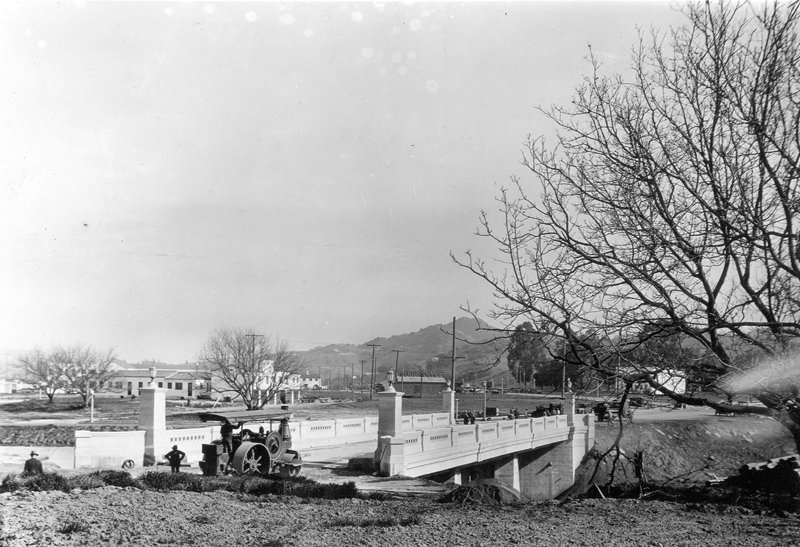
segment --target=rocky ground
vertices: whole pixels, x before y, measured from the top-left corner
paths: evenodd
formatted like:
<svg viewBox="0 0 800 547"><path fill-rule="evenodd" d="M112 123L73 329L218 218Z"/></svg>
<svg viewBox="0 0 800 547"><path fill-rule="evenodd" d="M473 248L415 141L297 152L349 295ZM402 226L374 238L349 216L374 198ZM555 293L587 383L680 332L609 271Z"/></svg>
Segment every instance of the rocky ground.
<svg viewBox="0 0 800 547"><path fill-rule="evenodd" d="M372 545L387 544L400 546L461 545L792 545L800 540L800 518L795 514L782 517L736 506L629 500L589 500L496 507L466 507L427 500L367 501L357 499L308 501L290 497L251 498L228 493L152 492L128 488L106 487L88 491L2 494L2 545L15 546L60 545L251 545L284 546Z"/></svg>
<svg viewBox="0 0 800 547"><path fill-rule="evenodd" d="M756 499L739 499L737 495L670 498L666 489L640 500L592 499L497 506L479 506L437 502L434 498L408 498L383 501L359 499L324 500L274 495L259 497L223 492L163 492L106 486L98 489L63 492L17 492L0 494L0 546L64 545L311 545L526 545L800 545L800 515L794 510L786 511ZM646 470L652 482L685 488L702 486L707 479L734 473L743 462L764 460L794 450L787 433L773 421L755 417L706 417L699 419L658 421L628 425L621 445L625 456L644 449ZM616 427L598 424L597 437L600 449L609 446L616 434ZM325 469L308 467L303 474L316 480L331 480ZM595 480L600 482L608 476L601 473Z"/></svg>

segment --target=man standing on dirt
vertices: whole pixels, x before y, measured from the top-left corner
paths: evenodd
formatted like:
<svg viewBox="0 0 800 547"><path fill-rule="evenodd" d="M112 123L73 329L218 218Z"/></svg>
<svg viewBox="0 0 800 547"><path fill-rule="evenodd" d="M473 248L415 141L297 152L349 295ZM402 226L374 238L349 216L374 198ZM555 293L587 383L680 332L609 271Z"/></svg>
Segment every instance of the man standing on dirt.
<svg viewBox="0 0 800 547"><path fill-rule="evenodd" d="M172 473L180 473L181 462L185 457L185 453L179 450L177 445L174 445L171 451L164 455L164 458L168 460L170 464Z"/></svg>
<svg viewBox="0 0 800 547"><path fill-rule="evenodd" d="M24 465L24 469L22 475L23 477L28 476L39 475L43 474L43 470L41 462L37 459L38 453L33 450L30 454L30 458L26 461Z"/></svg>

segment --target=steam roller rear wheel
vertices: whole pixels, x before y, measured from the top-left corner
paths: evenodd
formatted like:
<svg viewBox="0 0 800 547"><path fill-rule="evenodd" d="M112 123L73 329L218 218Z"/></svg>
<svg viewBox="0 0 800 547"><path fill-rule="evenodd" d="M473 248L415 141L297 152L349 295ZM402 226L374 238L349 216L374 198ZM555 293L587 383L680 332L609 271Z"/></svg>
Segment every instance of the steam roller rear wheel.
<svg viewBox="0 0 800 547"><path fill-rule="evenodd" d="M266 445L269 455L272 460L277 460L285 451L283 439L279 432L270 432L267 436L264 444Z"/></svg>
<svg viewBox="0 0 800 547"><path fill-rule="evenodd" d="M231 465L237 474L242 475L254 474L265 475L269 473L271 463L271 459L266 446L260 443L242 442L234 454Z"/></svg>

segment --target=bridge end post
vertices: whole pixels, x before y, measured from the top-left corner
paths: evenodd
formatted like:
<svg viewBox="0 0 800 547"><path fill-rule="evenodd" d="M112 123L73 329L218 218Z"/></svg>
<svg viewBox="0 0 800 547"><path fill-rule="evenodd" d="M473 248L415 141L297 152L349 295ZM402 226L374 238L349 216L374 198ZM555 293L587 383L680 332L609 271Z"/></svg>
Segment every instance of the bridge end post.
<svg viewBox="0 0 800 547"><path fill-rule="evenodd" d="M449 424L452 425L456 422L455 409L455 391L450 388L449 383L448 386L441 392L442 396L442 410L448 413L449 417Z"/></svg>
<svg viewBox="0 0 800 547"><path fill-rule="evenodd" d="M400 435L402 427L402 393L391 388L377 394L379 406L378 445L374 455L375 465L383 476L401 475L404 471L404 442Z"/></svg>
<svg viewBox="0 0 800 547"><path fill-rule="evenodd" d="M389 436L393 437L400 434L402 426L402 400L403 392L397 392L392 389L377 393L379 405L379 415L378 436Z"/></svg>
<svg viewBox="0 0 800 547"><path fill-rule="evenodd" d="M139 396L140 406L138 428L145 431L145 442L144 465L153 465L167 450L166 422L165 401L166 393L164 389L150 386L139 390Z"/></svg>
<svg viewBox="0 0 800 547"><path fill-rule="evenodd" d="M572 426L575 425L575 396L573 392L569 392L565 394L564 409L564 413L567 417L568 425Z"/></svg>

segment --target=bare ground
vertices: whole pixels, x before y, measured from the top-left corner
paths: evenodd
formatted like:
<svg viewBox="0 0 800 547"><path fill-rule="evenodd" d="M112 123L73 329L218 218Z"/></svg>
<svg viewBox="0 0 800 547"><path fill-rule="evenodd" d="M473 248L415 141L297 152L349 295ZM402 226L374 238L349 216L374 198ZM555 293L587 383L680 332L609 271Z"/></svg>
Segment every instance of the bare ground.
<svg viewBox="0 0 800 547"><path fill-rule="evenodd" d="M645 469L651 483L695 489L691 496L675 496L679 501L592 499L501 506L463 506L457 503L441 504L432 499L409 498L386 501L360 500L305 500L289 496L256 498L228 493L155 492L111 487L67 493L55 492L0 493L0 545L194 545L380 545L648 545L796 545L800 540L800 516L751 497L695 495L707 479L732 473L744 462L765 460L794 450L787 433L773 421L755 417L675 416L671 420L647 421L628 426L621 446L626 456L640 449L645 451ZM600 448L607 447L616 434L614 426L597 425L597 437ZM332 480L322 469L307 469L307 475L324 480ZM602 471L594 480L601 484L609 477ZM665 487L663 499L671 499Z"/></svg>

